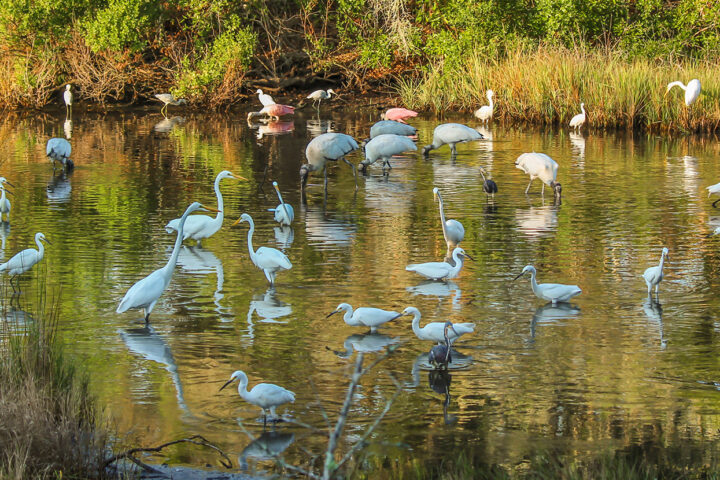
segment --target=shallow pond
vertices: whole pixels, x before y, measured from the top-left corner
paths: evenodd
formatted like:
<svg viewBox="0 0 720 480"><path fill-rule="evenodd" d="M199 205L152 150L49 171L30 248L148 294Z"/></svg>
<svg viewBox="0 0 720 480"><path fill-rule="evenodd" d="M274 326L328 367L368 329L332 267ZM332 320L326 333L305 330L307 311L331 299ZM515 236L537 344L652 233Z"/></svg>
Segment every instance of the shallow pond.
<svg viewBox="0 0 720 480"><path fill-rule="evenodd" d="M252 469L270 468L266 453L242 429L261 435L260 410L242 401L234 388L217 391L235 369L246 371L251 385L263 381L279 384L297 393L295 404L278 410L316 429L326 429L325 411L333 422L343 401L354 356L345 351L351 346L370 351L403 341L400 351L365 376L356 392L341 452L360 437L395 391L394 378L404 389L365 450L365 468L382 469L387 476L419 463L430 467L457 454L520 471L534 455L550 454L579 459L637 447L648 458L671 450L700 464L715 464L720 424L720 298L720 237L706 237L720 222L720 210L713 209L703 187L720 181L720 142L695 136L677 139L589 131L583 134L490 124L487 140L459 146L459 155L452 161L446 146L424 159L415 153L393 160L393 170L385 178L374 165L355 191L352 173L345 163L330 166L328 200L323 199L321 175L311 177L305 204L301 204L298 173L307 141L330 128L363 139L379 112L307 111L286 124L249 128L244 114L186 114L165 121L155 110L94 114L75 111L71 134L76 170L67 176L54 172L43 154L47 138L63 135L63 118L49 113L32 116L6 116L0 123L3 154L2 174L15 184L11 223L0 230L4 258L31 244L34 233L41 230L51 241L43 265L22 282L23 294L6 316L19 323L32 320L39 274L59 297L63 339L91 375L93 388L112 416L114 429L130 444L151 445L199 432ZM175 238L162 228L194 201L217 205L211 182L225 168L250 181L223 180L225 227L201 247L183 246L173 280L154 310L149 330L143 327L140 313L115 314L118 302L133 283L166 262ZM413 337L409 316L388 325L374 338L328 314L341 302L397 310L416 305L426 321L473 322L476 332L460 339L449 376L431 373L425 360L430 344ZM474 257L453 282L427 282L404 268L407 264L442 259L446 254L433 187L441 188L448 217L461 220L467 230L463 248ZM307 426L281 424L263 438L290 463L306 466L309 456L322 454L328 439ZM246 224L229 227L244 211L256 218L255 244L285 249L293 269L279 274L275 292L248 259ZM539 180L525 196L528 177L513 166L518 154L531 151L545 152L558 161L563 203L539 195ZM537 266L539 281L578 284L584 292L569 305L549 306L532 295L528 277L512 281L527 263ZM649 302L641 272L658 262L663 245L671 250L658 303ZM293 229L279 230L267 209L277 205L273 179L297 212ZM213 453L187 447L167 452L171 464L219 465ZM485 200L478 167L484 166L501 189L493 203ZM420 131L419 145L429 143L436 118L413 121ZM469 116L446 119L475 124ZM368 352L368 363L381 353ZM358 164L360 152L348 157Z"/></svg>

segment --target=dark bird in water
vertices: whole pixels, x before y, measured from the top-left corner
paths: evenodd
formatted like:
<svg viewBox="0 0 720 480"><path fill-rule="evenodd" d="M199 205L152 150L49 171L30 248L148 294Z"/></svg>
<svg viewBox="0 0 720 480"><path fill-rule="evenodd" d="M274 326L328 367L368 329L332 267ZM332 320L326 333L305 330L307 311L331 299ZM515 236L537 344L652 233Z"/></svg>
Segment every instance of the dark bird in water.
<svg viewBox="0 0 720 480"><path fill-rule="evenodd" d="M487 179L485 176L486 172L484 168L480 167L480 172L483 178L483 189L486 194L493 197L498 190L497 184L491 179Z"/></svg>
<svg viewBox="0 0 720 480"><path fill-rule="evenodd" d="M451 321L446 321L444 327L444 332L445 344L435 345L430 351L428 357L429 363L437 369L448 369L448 364L452 362L451 353L451 349L448 330L452 329L457 334Z"/></svg>

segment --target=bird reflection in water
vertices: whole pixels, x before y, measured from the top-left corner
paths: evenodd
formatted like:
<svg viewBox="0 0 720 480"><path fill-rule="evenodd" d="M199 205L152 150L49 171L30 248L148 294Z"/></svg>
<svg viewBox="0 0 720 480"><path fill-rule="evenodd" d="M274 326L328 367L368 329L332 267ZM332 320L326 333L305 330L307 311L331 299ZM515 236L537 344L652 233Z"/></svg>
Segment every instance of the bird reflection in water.
<svg viewBox="0 0 720 480"><path fill-rule="evenodd" d="M433 370L428 373L428 383L430 388L435 392L445 396L443 403L443 416L445 425L452 425L456 423L458 419L456 415L450 415L448 412L448 408L451 401L450 388L452 376L447 370Z"/></svg>
<svg viewBox="0 0 720 480"><path fill-rule="evenodd" d="M584 167L585 153L585 143L586 145L585 137L581 133L569 132L569 138L571 145L571 150L574 156L577 160L577 164L580 168Z"/></svg>
<svg viewBox="0 0 720 480"><path fill-rule="evenodd" d="M429 371L433 371L437 370L431 365L428 359L428 352L424 351L415 358L411 371L412 381L411 383L406 383L405 386L413 388L419 387L421 382L420 377L420 373L422 370ZM451 350L452 362L448 366L449 371L465 369L473 364L473 356L463 354L453 347Z"/></svg>
<svg viewBox="0 0 720 480"><path fill-rule="evenodd" d="M258 129L257 139L260 140L267 136L273 136L282 135L290 133L294 130L294 121L270 121L266 123L252 123L248 120L248 126L252 129Z"/></svg>
<svg viewBox="0 0 720 480"><path fill-rule="evenodd" d="M548 206L532 207L526 210L516 210L515 214L517 226L517 230L527 236L532 237L539 237L554 232L557 228L558 224L557 211L557 207L549 205Z"/></svg>
<svg viewBox="0 0 720 480"><path fill-rule="evenodd" d="M70 140L72 136L73 124L72 120L68 118L67 117L63 124L63 129L66 140Z"/></svg>
<svg viewBox="0 0 720 480"><path fill-rule="evenodd" d="M345 351L333 351L339 358L349 358L353 352L371 353L380 351L391 345L399 343L397 339L384 334L374 333L369 333L365 334L352 334L346 339L343 345Z"/></svg>
<svg viewBox="0 0 720 480"><path fill-rule="evenodd" d="M274 229L275 240L277 245L283 251L291 246L294 240L294 229L290 226L275 226Z"/></svg>
<svg viewBox="0 0 720 480"><path fill-rule="evenodd" d="M530 329L530 340L531 344L535 340L536 328L538 324L558 324L560 320L576 318L582 311L574 304L560 302L555 305L551 302L550 302L542 306L538 307L532 317Z"/></svg>
<svg viewBox="0 0 720 480"><path fill-rule="evenodd" d="M662 316L663 310L660 303L651 297L647 297L643 305L643 310L649 321L651 323L656 325L659 332L660 346L661 350L665 350L667 346L667 342L664 336L664 332Z"/></svg>
<svg viewBox="0 0 720 480"><path fill-rule="evenodd" d="M460 297L461 299L461 291L457 284L450 280L444 282L430 281L426 281L416 286L406 287L406 291L416 295L432 296L437 297L439 303L442 303L443 298L452 295L452 301L453 309L457 310L461 308Z"/></svg>
<svg viewBox="0 0 720 480"><path fill-rule="evenodd" d="M7 238L9 237L10 233L10 221L0 221L0 258L4 258L5 251Z"/></svg>
<svg viewBox="0 0 720 480"><path fill-rule="evenodd" d="M318 136L325 133L331 133L334 131L333 124L333 120L328 120L312 119L307 121L306 126L307 131L314 137Z"/></svg>
<svg viewBox="0 0 720 480"><path fill-rule="evenodd" d="M272 286L262 295L255 295L250 303L247 319L248 330L246 336L251 339L254 339L254 331L253 314L257 314L263 323L287 323L278 321L278 319L288 316L292 314L292 306L277 299L275 290Z"/></svg>
<svg viewBox="0 0 720 480"><path fill-rule="evenodd" d="M48 181L46 189L48 201L49 204L56 205L67 203L71 197L72 186L70 181L70 177L73 171L67 172L64 170L55 170L50 180Z"/></svg>
<svg viewBox="0 0 720 480"><path fill-rule="evenodd" d="M169 372L176 390L176 395L179 407L184 411L190 413L184 399L183 389L177 366L169 346L166 343L162 336L155 332L152 326L148 325L142 328L137 328L120 331L121 338L129 350L147 360L163 365L165 369Z"/></svg>
<svg viewBox="0 0 720 480"><path fill-rule="evenodd" d="M201 247L183 245L179 253L177 263L182 269L191 273L196 274L203 275L211 273L215 273L217 278L216 289L213 295L213 301L216 307L215 310L221 316L221 320L233 321L230 317L230 307L223 307L220 302L224 297L223 291L224 277L224 271L222 262L214 253Z"/></svg>
<svg viewBox="0 0 720 480"><path fill-rule="evenodd" d="M242 471L248 471L248 466L247 459L252 458L258 461L273 460L282 453L294 442L295 438L294 433L285 433L274 431L264 431L262 434L245 447L238 457L238 463Z"/></svg>
<svg viewBox="0 0 720 480"><path fill-rule="evenodd" d="M185 117L175 116L170 118L165 118L154 125L153 129L155 133L163 134L168 133L176 126L185 122Z"/></svg>

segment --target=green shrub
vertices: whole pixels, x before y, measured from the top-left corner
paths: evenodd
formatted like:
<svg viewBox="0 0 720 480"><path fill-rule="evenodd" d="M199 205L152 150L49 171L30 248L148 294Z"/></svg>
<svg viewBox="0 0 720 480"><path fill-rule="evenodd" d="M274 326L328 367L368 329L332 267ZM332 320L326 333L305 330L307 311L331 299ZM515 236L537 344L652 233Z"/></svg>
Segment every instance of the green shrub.
<svg viewBox="0 0 720 480"><path fill-rule="evenodd" d="M84 29L87 44L93 51L106 50L123 51L126 47L132 51L139 51L146 47L150 29L159 16L160 10L157 2L153 0L110 0L107 5L88 18L84 19L81 23Z"/></svg>

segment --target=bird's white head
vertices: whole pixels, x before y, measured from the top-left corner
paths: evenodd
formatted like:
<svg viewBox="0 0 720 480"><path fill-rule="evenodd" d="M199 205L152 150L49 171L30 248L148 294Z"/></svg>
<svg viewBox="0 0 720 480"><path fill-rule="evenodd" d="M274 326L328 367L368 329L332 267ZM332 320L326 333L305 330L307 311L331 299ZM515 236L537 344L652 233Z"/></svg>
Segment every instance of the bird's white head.
<svg viewBox="0 0 720 480"><path fill-rule="evenodd" d="M260 95L264 94L262 93L264 92L260 89L257 89L256 93Z"/></svg>
<svg viewBox="0 0 720 480"><path fill-rule="evenodd" d="M486 93L486 95L489 99L490 98L494 96L494 94L493 90L489 89L488 89Z"/></svg>
<svg viewBox="0 0 720 480"><path fill-rule="evenodd" d="M236 175L229 171L225 170L218 174L217 178L221 179L228 178L233 178L238 180L242 180L249 181L246 178Z"/></svg>
<svg viewBox="0 0 720 480"><path fill-rule="evenodd" d="M662 255L666 257L667 258L669 258L669 252L668 248L664 247L662 250Z"/></svg>
<svg viewBox="0 0 720 480"><path fill-rule="evenodd" d="M230 226L233 227L243 222L253 223L252 217L249 214L243 213L239 219L234 223Z"/></svg>
<svg viewBox="0 0 720 480"><path fill-rule="evenodd" d="M438 187L434 187L433 190L434 199L437 200L439 199L442 200L440 194L439 189Z"/></svg>
<svg viewBox="0 0 720 480"><path fill-rule="evenodd" d="M332 89L328 89L327 92L329 94L336 94L336 92Z"/></svg>
<svg viewBox="0 0 720 480"><path fill-rule="evenodd" d="M531 265L528 265L523 268L522 272L513 279L513 281L516 280L522 276L527 273L531 273L532 276L536 273L536 269Z"/></svg>
<svg viewBox="0 0 720 480"><path fill-rule="evenodd" d="M186 213L191 213L199 210L202 211L218 211L214 209L203 205L199 202L194 202L186 209Z"/></svg>
<svg viewBox="0 0 720 480"><path fill-rule="evenodd" d="M219 391L221 391L226 387L235 381L236 381L240 380L241 384L243 383L247 384L248 380L247 376L243 371L239 370L234 372L233 373L228 381L221 387Z"/></svg>
<svg viewBox="0 0 720 480"><path fill-rule="evenodd" d="M343 311L350 311L352 308L349 304L345 303L340 303L333 312L332 312L325 317L328 318L337 313L339 313Z"/></svg>
<svg viewBox="0 0 720 480"><path fill-rule="evenodd" d="M43 233L39 232L35 234L35 241L36 243L41 241L48 244L51 244L51 242L47 239Z"/></svg>
<svg viewBox="0 0 720 480"><path fill-rule="evenodd" d="M581 104L581 110L584 106L584 104L582 101Z"/></svg>
<svg viewBox="0 0 720 480"><path fill-rule="evenodd" d="M279 187L277 181L273 181L273 184L272 184L275 190L279 193L280 193L279 191Z"/></svg>
<svg viewBox="0 0 720 480"><path fill-rule="evenodd" d="M411 316L409 315L415 316L419 318L421 315L419 311L416 307L407 307L402 311L402 315L405 316Z"/></svg>
<svg viewBox="0 0 720 480"><path fill-rule="evenodd" d="M66 90L69 90L67 91L71 90L71 84L67 84L66 86Z"/></svg>
<svg viewBox="0 0 720 480"><path fill-rule="evenodd" d="M456 247L453 251L452 255L455 257L467 258L474 261L474 258L473 258L468 254L464 251L464 249L460 247Z"/></svg>

